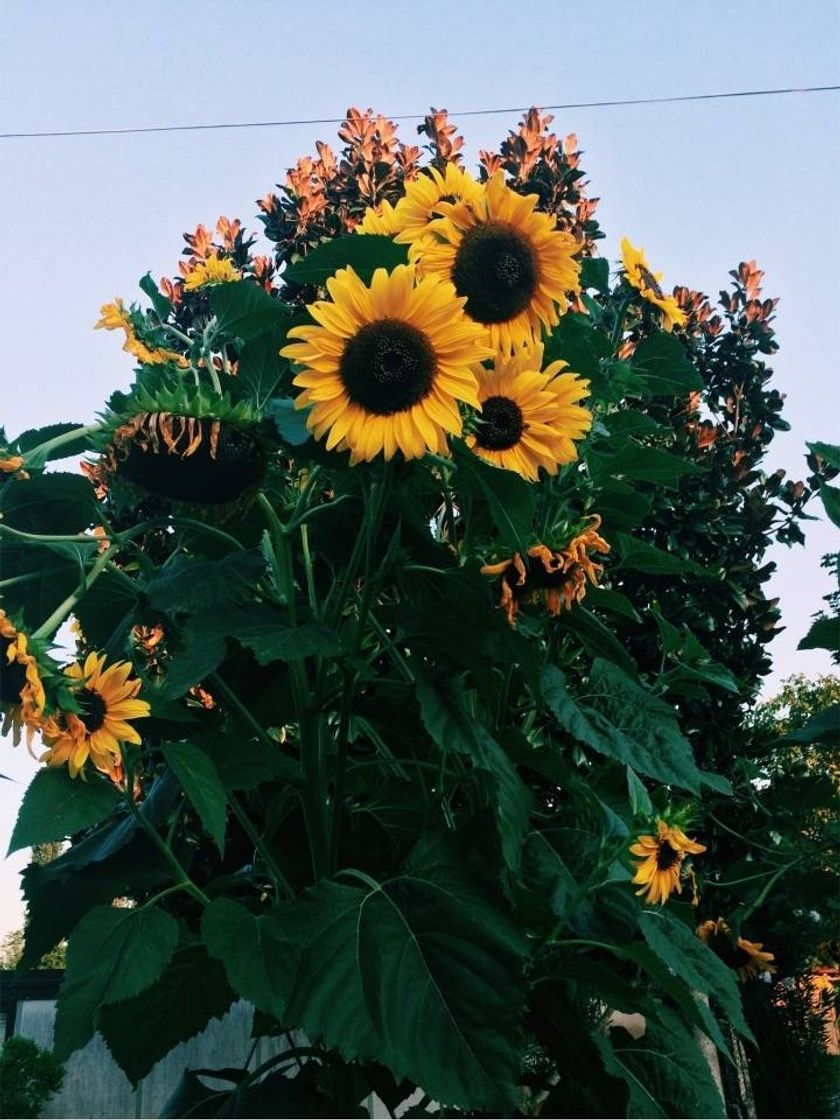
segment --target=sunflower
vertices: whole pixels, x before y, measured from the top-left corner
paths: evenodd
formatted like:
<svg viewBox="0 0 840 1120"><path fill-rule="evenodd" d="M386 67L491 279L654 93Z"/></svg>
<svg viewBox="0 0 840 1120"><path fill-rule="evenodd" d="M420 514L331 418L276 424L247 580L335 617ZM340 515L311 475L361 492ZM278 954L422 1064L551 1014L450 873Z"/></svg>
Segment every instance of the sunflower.
<svg viewBox="0 0 840 1120"><path fill-rule="evenodd" d="M717 921L711 920L705 921L697 930L697 936L719 956L723 962L736 971L741 982L756 977L764 972L775 973L774 954L763 951L763 943L754 943L740 936L733 944L730 926L720 917Z"/></svg>
<svg viewBox="0 0 840 1120"><path fill-rule="evenodd" d="M189 291L197 290L205 287L238 281L242 278L242 273L226 258L221 258L216 254L212 254L205 259L195 264L189 271L183 282L184 288Z"/></svg>
<svg viewBox="0 0 840 1120"><path fill-rule="evenodd" d="M626 236L621 242L622 261L626 278L630 285L638 290L644 299L661 310L663 317L662 325L666 332L670 332L674 326L683 326L686 320L685 313L681 310L675 297L666 295L659 284L662 279L662 272L653 273L650 269L643 249L634 247Z"/></svg>
<svg viewBox="0 0 840 1120"><path fill-rule="evenodd" d="M105 654L89 653L83 664L75 663L64 670L75 687L74 695L79 712L65 712L43 723L43 735L48 747L42 758L49 766L58 766L67 762L70 776L75 779L89 757L97 769L105 773L113 773L121 764L121 742L140 744L141 738L129 721L149 716L150 704L137 698L142 681L131 677L132 666L127 662L116 662L105 669Z"/></svg>
<svg viewBox="0 0 840 1120"><path fill-rule="evenodd" d="M611 547L598 533L601 521L600 515L593 514L587 527L571 539L564 548L557 550L542 544L531 546L524 558L517 552L510 558L497 563L484 565L481 570L482 574L492 577L501 576L501 593L499 606L505 610L509 623L513 626L522 602L542 598L550 614L554 617L585 598L587 581L596 587L604 566L592 560L591 552L608 553Z"/></svg>
<svg viewBox="0 0 840 1120"><path fill-rule="evenodd" d="M452 281L458 294L466 299L465 313L484 327L493 348L509 353L514 346L531 343L543 328L558 325L558 307L567 310L567 293L580 291L580 264L573 259L579 248L572 235L556 229L552 218L535 210L539 196L517 194L505 184L502 172L496 172L483 188L481 196L473 202L438 203L442 215L418 231L409 248L410 259L417 261L422 275L435 275Z"/></svg>
<svg viewBox="0 0 840 1120"><path fill-rule="evenodd" d="M637 894L646 896L647 902L664 904L672 892L681 893L680 875L685 855L703 853L706 848L687 837L679 827L668 824L660 818L657 822L657 835L640 835L629 850L635 855L642 857L636 866L636 872L632 880L634 884L641 884Z"/></svg>
<svg viewBox="0 0 840 1120"><path fill-rule="evenodd" d="M30 743L35 731L39 729L46 704L46 695L38 659L32 652L28 636L14 625L0 608L0 702L4 716L2 730L4 734L12 731L14 745L19 744L24 728Z"/></svg>
<svg viewBox="0 0 840 1120"><path fill-rule="evenodd" d="M129 312L125 307L121 299L116 299L113 303L101 305L100 318L93 329L121 330L125 333L124 351L131 354L142 364L153 365L172 363L182 368L186 368L190 364L186 358L176 352L160 348L149 347L137 335L134 323Z"/></svg>
<svg viewBox="0 0 840 1120"><path fill-rule="evenodd" d="M361 222L355 228L355 232L361 234L371 234L392 236L399 231L395 216L395 208L386 199L376 206L368 208L365 212Z"/></svg>
<svg viewBox="0 0 840 1120"><path fill-rule="evenodd" d="M427 450L446 454L446 431L459 436L463 427L457 401L478 407L475 365L492 353L483 343L483 331L463 314L464 298L458 298L451 284L432 276L418 280L414 266L399 265L390 273L378 268L368 289L352 268L341 269L326 284L331 299L311 304L309 310L317 325L293 327L288 337L301 340L284 347L280 353L302 366L293 383L303 390L296 399L296 408L310 408L306 423L318 440L326 435L327 449L350 447L352 464L371 460L382 451L388 460L400 449L406 459L422 457Z"/></svg>
<svg viewBox="0 0 840 1120"><path fill-rule="evenodd" d="M588 382L572 372L562 372L568 363L557 360L540 373L543 357L542 343L531 347L518 348L512 356L497 355L492 369L480 375L478 393L480 405L475 432L467 437L467 443L477 455L499 467L515 471L530 481L537 481L541 466L550 474L556 474L558 466L575 460L577 456L574 440L583 438L593 423L591 413L577 402L588 395Z"/></svg>
<svg viewBox="0 0 840 1120"><path fill-rule="evenodd" d="M430 222L440 215L440 203L454 204L462 203L471 209L479 207L484 196L484 188L466 171L450 163L443 174L436 168L430 167L411 181L406 183L404 196L399 200L393 211L392 220L396 242L410 244L426 233Z"/></svg>

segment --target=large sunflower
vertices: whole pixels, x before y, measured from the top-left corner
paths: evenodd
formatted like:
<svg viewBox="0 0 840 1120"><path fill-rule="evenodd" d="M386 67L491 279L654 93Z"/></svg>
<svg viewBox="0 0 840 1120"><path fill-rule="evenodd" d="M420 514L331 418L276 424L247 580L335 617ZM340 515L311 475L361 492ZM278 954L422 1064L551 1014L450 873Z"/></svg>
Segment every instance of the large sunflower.
<svg viewBox="0 0 840 1120"><path fill-rule="evenodd" d="M558 324L558 309L567 310L567 294L580 291L580 265L573 259L579 248L571 234L557 230L550 216L536 211L537 195L522 196L506 186L502 172L498 172L488 182L474 202L438 203L442 215L418 231L408 250L411 260L416 260L423 275L436 275L453 282L459 296L466 298L466 315L484 326L493 347L506 353L537 338L542 328Z"/></svg>
<svg viewBox="0 0 840 1120"><path fill-rule="evenodd" d="M75 686L75 696L79 712L63 712L59 717L46 721L43 727L43 736L49 748L41 758L50 766L58 766L67 762L70 776L76 778L89 757L97 769L110 774L119 768L122 758L120 744L124 742L140 744L141 738L129 721L149 716L150 704L137 698L142 682L131 674L132 668L129 662L116 662L105 669L105 654L90 653L84 662L71 665L64 671Z"/></svg>
<svg viewBox="0 0 840 1120"><path fill-rule="evenodd" d="M705 847L687 837L679 827L668 824L660 818L657 822L657 835L640 835L630 848L630 852L642 858L636 865L636 872L631 882L640 886L637 894L646 896L647 902L664 904L672 892L680 893L682 888L680 880L682 865L686 854L698 854L706 851Z"/></svg>
<svg viewBox="0 0 840 1120"><path fill-rule="evenodd" d="M406 459L422 457L427 450L446 453L446 432L460 436L462 424L458 400L478 407L475 365L492 353L483 343L483 331L463 314L464 298L458 298L451 284L433 276L417 279L414 266L399 265L390 273L378 268L368 289L352 268L341 269L326 283L331 300L314 302L308 309L317 324L292 328L288 337L301 340L285 346L280 352L303 367L293 382L303 390L296 399L296 408L311 408L306 423L317 439L326 436L327 449L350 447L352 464L371 460L382 451L388 460L400 449Z"/></svg>
<svg viewBox="0 0 840 1120"><path fill-rule="evenodd" d="M643 249L634 247L626 236L621 242L622 261L626 279L632 287L636 288L644 299L662 312L662 324L665 331L670 332L674 326L682 326L686 320L686 316L679 306L675 297L666 295L660 285L663 273L653 273L649 266Z"/></svg>
<svg viewBox="0 0 840 1120"><path fill-rule="evenodd" d="M24 728L30 741L35 731L39 729L46 702L46 695L37 658L31 651L28 636L15 626L0 608L0 703L4 716L2 729L4 734L11 730L15 746L19 743Z"/></svg>
<svg viewBox="0 0 840 1120"><path fill-rule="evenodd" d="M754 943L740 936L733 942L730 926L724 919L708 920L701 924L696 931L698 937L712 948L724 963L736 971L742 983L765 972L772 974L776 972L776 966L772 963L775 958L774 954L763 951L763 943Z"/></svg>
<svg viewBox="0 0 840 1120"><path fill-rule="evenodd" d="M591 413L577 402L588 395L589 382L570 372L563 372L568 364L557 360L540 373L543 356L542 343L531 347L519 347L512 356L497 355L492 369L480 375L478 393L480 405L475 432L467 437L467 443L476 454L497 466L514 471L530 481L537 481L541 466L550 474L556 474L558 466L575 460L577 456L574 440L582 439L593 423Z"/></svg>

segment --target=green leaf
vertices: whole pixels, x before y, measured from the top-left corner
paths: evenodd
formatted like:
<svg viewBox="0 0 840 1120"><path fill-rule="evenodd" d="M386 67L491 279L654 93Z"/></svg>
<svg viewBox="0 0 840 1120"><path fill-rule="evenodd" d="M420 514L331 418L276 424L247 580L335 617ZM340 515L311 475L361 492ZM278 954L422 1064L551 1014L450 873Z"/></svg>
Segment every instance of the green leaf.
<svg viewBox="0 0 840 1120"><path fill-rule="evenodd" d="M646 788L629 764L626 768L629 800L633 816L653 817L653 806Z"/></svg>
<svg viewBox="0 0 840 1120"><path fill-rule="evenodd" d="M345 236L324 241L302 259L287 267L282 276L283 281L301 285L315 285L322 288L338 269L351 266L366 285L370 284L374 271L378 268L384 268L390 271L408 260L406 247L396 244L392 238L382 235L369 235L351 234Z"/></svg>
<svg viewBox="0 0 840 1120"><path fill-rule="evenodd" d="M11 838L7 855L33 845L61 840L104 819L114 810L120 799L119 793L111 782L94 774L86 781L71 779L65 768L45 768L36 774L26 791Z"/></svg>
<svg viewBox="0 0 840 1120"><path fill-rule="evenodd" d="M820 617L813 623L805 637L798 644L798 649L824 649L834 652L840 651L840 618L836 617Z"/></svg>
<svg viewBox="0 0 840 1120"><path fill-rule="evenodd" d="M826 513L831 521L840 528L840 488L830 486L825 483L821 483L819 491Z"/></svg>
<svg viewBox="0 0 840 1120"><path fill-rule="evenodd" d="M677 338L670 334L657 333L642 341L634 353L631 367L644 384L647 395L680 396L703 388L703 380L688 357L684 348Z"/></svg>
<svg viewBox="0 0 840 1120"><path fill-rule="evenodd" d="M520 934L497 902L471 883L437 869L434 874L417 870L375 886L357 887L323 881L298 904L298 915L307 931L287 1021L342 1051L347 1058L372 1057L386 1065L397 1080L407 1076L435 1100L456 1107L510 1114L519 1075L519 1034L524 997L523 968L524 947Z"/></svg>
<svg viewBox="0 0 840 1120"><path fill-rule="evenodd" d="M198 747L188 743L169 743L162 746L164 758L177 777L190 801L198 814L205 829L223 855L227 818L227 799L225 789L210 758Z"/></svg>
<svg viewBox="0 0 840 1120"><path fill-rule="evenodd" d="M828 744L835 742L840 738L840 704L836 704L823 711L815 713L802 728L790 732L780 741L810 744L814 742L823 741Z"/></svg>
<svg viewBox="0 0 840 1120"><path fill-rule="evenodd" d="M617 533L634 529L646 519L651 509L651 498L635 490L628 484L602 478L601 483L605 487L598 496L597 507L603 523L601 532L611 542Z"/></svg>
<svg viewBox="0 0 840 1120"><path fill-rule="evenodd" d="M139 586L122 571L105 569L73 610L88 643L93 647L104 649L109 646L117 632L130 624L137 606Z"/></svg>
<svg viewBox="0 0 840 1120"><path fill-rule="evenodd" d="M46 462L79 456L91 448L91 433L80 436L53 449L33 456L32 452L41 445L45 444L59 436L81 428L83 424L69 422L50 425L41 428L26 430L13 441L12 448L23 454L27 454L27 464L30 468L41 469Z"/></svg>
<svg viewBox="0 0 840 1120"><path fill-rule="evenodd" d="M835 469L840 469L840 446L830 444L823 442L808 442L807 446L812 453L819 456L824 459L829 466Z"/></svg>
<svg viewBox="0 0 840 1120"><path fill-rule="evenodd" d="M26 532L57 534L73 534L82 532L99 519L99 508L93 488L88 480L80 474L53 472L22 480L14 480L7 483L0 490L0 516L5 524L12 528Z"/></svg>
<svg viewBox="0 0 840 1120"><path fill-rule="evenodd" d="M574 609L559 616L557 623L558 627L575 635L590 655L606 658L616 663L629 675L636 676L638 671L633 659L612 631L599 619L583 606L577 605Z"/></svg>
<svg viewBox="0 0 840 1120"><path fill-rule="evenodd" d="M619 614L635 622L641 622L641 618L630 600L621 593L598 586L587 587L587 600L589 604L597 609Z"/></svg>
<svg viewBox="0 0 840 1120"><path fill-rule="evenodd" d="M664 551L646 542L620 532L615 535L615 545L620 555L621 566L651 574L689 574L709 579L715 579L717 574L704 568L695 562Z"/></svg>
<svg viewBox="0 0 840 1120"><path fill-rule="evenodd" d="M612 663L597 658L593 665L587 691L593 698L590 705L577 701L568 693L563 673L553 665L546 666L541 673L542 697L564 730L574 738L601 753L633 767L637 771L665 783L677 785L695 792L700 788L701 776L694 762L691 746L679 729L674 710L635 682Z"/></svg>
<svg viewBox="0 0 840 1120"><path fill-rule="evenodd" d="M282 397L269 401L266 410L267 416L271 419L280 435L286 443L292 446L301 446L311 438L311 434L306 426L307 409L295 409L294 398Z"/></svg>
<svg viewBox="0 0 840 1120"><path fill-rule="evenodd" d="M298 764L283 752L279 742L272 748L262 740L237 738L236 749L232 749L230 736L224 733L204 736L198 741L202 751L211 758L221 781L226 790L250 790L267 781L299 781L300 775Z"/></svg>
<svg viewBox="0 0 840 1120"><path fill-rule="evenodd" d="M279 908L258 916L231 899L220 898L213 901L204 911L201 928L204 941L211 956L221 961L231 986L238 994L261 1010L283 1022L294 979L298 949L282 922Z"/></svg>
<svg viewBox="0 0 840 1120"><path fill-rule="evenodd" d="M212 1019L223 1017L233 1001L234 994L227 982L222 965L208 956L202 945L195 945L178 949L157 981L136 996L102 1008L97 1024L114 1058L134 1085L149 1073L153 1066L180 1042L185 1041L201 1031Z"/></svg>
<svg viewBox="0 0 840 1120"><path fill-rule="evenodd" d="M608 453L600 450L591 452L586 460L597 486L604 480L630 480L650 482L671 490L677 490L681 476L703 474L703 468L690 460L672 454L660 448L644 446L632 439L615 441L619 445Z"/></svg>
<svg viewBox="0 0 840 1120"><path fill-rule="evenodd" d="M161 570L160 574L145 586L144 594L153 609L166 613L179 612L197 614L203 611L216 610L223 604L241 604L252 598L255 585L266 570L265 560L260 550L236 551L218 560L192 560L181 556Z"/></svg>
<svg viewBox="0 0 840 1120"><path fill-rule="evenodd" d="M672 430L652 418L648 413L640 411L634 408L625 408L608 414L603 418L603 422L608 430L611 439L632 436L644 438L652 435L673 436Z"/></svg>
<svg viewBox="0 0 840 1120"><path fill-rule="evenodd" d="M246 342L266 332L277 334L286 328L290 318L288 308L276 298L271 296L252 279L244 279L240 281L215 285L208 289L208 297L212 311L217 318L219 331L241 339Z"/></svg>
<svg viewBox="0 0 840 1120"><path fill-rule="evenodd" d="M685 981L689 988L716 999L735 1028L748 1040L755 1041L745 1020L736 975L733 969L728 968L706 944L697 937L693 930L664 910L656 911L647 910L642 913L640 925L643 936L651 948L670 969Z"/></svg>
<svg viewBox="0 0 840 1120"><path fill-rule="evenodd" d="M280 357L279 350L285 338L281 332L271 332L259 336L246 344L241 352L236 379L238 384L247 390L247 397L256 408L261 410L265 407L282 376L288 367L288 363Z"/></svg>
<svg viewBox="0 0 840 1120"><path fill-rule="evenodd" d="M609 339L595 329L589 317L567 312L546 340L544 360L545 364L558 360L567 361L570 372L578 373L589 380L592 394L595 398L610 397L612 388L602 370L602 360L609 358L611 351Z"/></svg>
<svg viewBox="0 0 840 1120"><path fill-rule="evenodd" d="M163 294L149 272L148 272L139 280L139 288L148 296L159 319L164 322L168 319L172 309L172 301Z"/></svg>
<svg viewBox="0 0 840 1120"><path fill-rule="evenodd" d="M525 552L530 541L531 526L535 503L533 487L517 474L488 464L475 455L460 441L454 441L454 448L457 467L459 493L465 486L485 505L500 535L501 541L513 550Z"/></svg>
<svg viewBox="0 0 840 1120"><path fill-rule="evenodd" d="M178 938L178 925L171 916L156 908L123 909L101 906L90 911L75 929L68 944L66 973L58 998L55 1026L55 1054L63 1062L93 1036L96 1013L104 1006L135 996L157 980L172 957Z"/></svg>
<svg viewBox="0 0 840 1120"><path fill-rule="evenodd" d="M297 626L289 626L280 612L267 606L259 606L240 611L230 619L225 629L227 633L252 651L260 665L267 665L275 661L292 661L315 655L335 656L339 651L340 645L338 634L319 622L303 623Z"/></svg>
<svg viewBox="0 0 840 1120"><path fill-rule="evenodd" d="M590 258L584 259L581 263L581 270L580 279L582 289L594 289L604 295L609 294L609 261L605 258Z"/></svg>

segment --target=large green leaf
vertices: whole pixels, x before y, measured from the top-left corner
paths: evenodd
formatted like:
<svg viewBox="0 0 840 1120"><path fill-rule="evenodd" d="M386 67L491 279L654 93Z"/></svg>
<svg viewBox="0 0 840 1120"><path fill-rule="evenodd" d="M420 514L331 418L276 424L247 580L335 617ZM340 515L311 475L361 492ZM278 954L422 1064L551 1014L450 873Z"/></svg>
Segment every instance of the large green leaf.
<svg viewBox="0 0 840 1120"><path fill-rule="evenodd" d="M190 743L178 742L163 745L162 750L165 760L177 777L190 801L198 814L205 829L223 854L224 849L227 815L227 799L225 789L210 757L198 747Z"/></svg>
<svg viewBox="0 0 840 1120"><path fill-rule="evenodd" d="M577 605L574 610L562 613L557 620L559 627L575 635L583 646L591 655L605 658L615 662L629 675L636 676L638 669L633 659L609 627L583 606ZM606 596L611 593L603 592Z"/></svg>
<svg viewBox="0 0 840 1120"><path fill-rule="evenodd" d="M824 649L835 652L840 651L840 618L823 616L819 618L813 623L808 632L799 642L797 649Z"/></svg>
<svg viewBox="0 0 840 1120"><path fill-rule="evenodd" d="M91 440L91 432L61 444L54 449L48 449L32 454L40 447L47 444L58 437L80 429L83 425L71 422L55 424L36 429L29 429L20 434L13 442L12 449L27 455L27 468L32 469L40 469L49 461L79 456L90 448Z"/></svg>
<svg viewBox="0 0 840 1120"><path fill-rule="evenodd" d="M138 584L124 573L118 570L106 569L93 584L73 610L87 642L99 649L107 648L114 654L123 653L123 649L115 650L111 645L115 635L124 639L131 625L138 600Z"/></svg>
<svg viewBox="0 0 840 1120"><path fill-rule="evenodd" d="M573 698L567 688L564 676L558 668L548 664L541 673L541 686L543 699L564 730L576 739L603 754L631 766L640 773L696 792L701 784L701 775L695 764L690 744L681 733L673 709L634 681L612 663L597 658L593 665L587 689L592 701L584 703Z"/></svg>
<svg viewBox="0 0 840 1120"><path fill-rule="evenodd" d="M252 651L260 665L267 665L274 661L293 661L317 654L329 656L335 655L340 649L338 636L326 626L316 622L302 623L297 626L289 626L278 609L264 605L239 611L229 619L226 632Z"/></svg>
<svg viewBox="0 0 840 1120"><path fill-rule="evenodd" d="M832 743L840 740L840 704L834 704L829 708L814 714L802 728L790 732L784 737L783 742L809 743L821 741Z"/></svg>
<svg viewBox="0 0 840 1120"><path fill-rule="evenodd" d="M662 550L647 542L619 532L615 536L614 542L619 554L621 567L630 568L650 574L689 574L711 579L715 578L715 573L690 560Z"/></svg>
<svg viewBox="0 0 840 1120"><path fill-rule="evenodd" d="M282 277L285 282L323 287L338 269L351 266L365 283L369 284L376 269L381 267L390 271L398 265L408 262L406 246L397 245L392 238L382 235L366 235L352 234L324 241L302 259L287 267Z"/></svg>
<svg viewBox="0 0 840 1120"><path fill-rule="evenodd" d="M648 447L631 439L615 441L616 446L611 445L609 451L592 451L587 458L587 463L597 486L603 481L624 479L634 481L643 481L653 483L666 489L677 490L681 476L701 474L703 469L692 461L656 447Z"/></svg>
<svg viewBox="0 0 840 1120"><path fill-rule="evenodd" d="M634 353L632 363L634 373L640 378L646 389L646 395L687 395L690 391L703 389L703 381L678 339L671 334L657 333L642 341Z"/></svg>
<svg viewBox="0 0 840 1120"><path fill-rule="evenodd" d="M36 476L26 480L9 482L0 489L0 515L7 526L25 532L60 534L80 533L99 520L99 509L94 490L90 482L80 474L55 472Z"/></svg>
<svg viewBox="0 0 840 1120"><path fill-rule="evenodd" d="M86 781L71 779L65 768L45 768L37 773L26 791L9 844L8 854L26 847L63 839L82 829L91 827L109 815L120 800L119 793L111 782L94 774Z"/></svg>
<svg viewBox="0 0 840 1120"><path fill-rule="evenodd" d="M589 380L592 394L594 398L610 397L613 391L602 370L602 362L609 358L611 351L609 339L593 327L592 320L587 316L567 312L545 341L545 363L561 360L567 362L570 371L577 373Z"/></svg>
<svg viewBox="0 0 840 1120"><path fill-rule="evenodd" d="M205 909L202 919L202 935L211 956L221 961L232 988L241 996L263 1011L282 1021L294 979L299 950L293 939L283 926L278 909L257 916L233 899L218 898Z"/></svg>
<svg viewBox="0 0 840 1120"><path fill-rule="evenodd" d="M829 466L836 469L840 469L840 445L834 445L823 442L808 442L807 446L812 453L823 458Z"/></svg>
<svg viewBox="0 0 840 1120"><path fill-rule="evenodd" d="M524 995L522 971L524 952L522 938L498 903L471 883L437 868L432 872L414 871L377 885L359 887L323 881L298 904L298 916L307 932L287 1020L350 1057L372 1057L387 1065L396 1078L408 1077L439 1103L506 1114L512 1108L519 1071L519 1036Z"/></svg>
<svg viewBox="0 0 840 1120"><path fill-rule="evenodd" d="M535 503L534 488L517 474L488 464L473 454L460 442L454 444L457 469L457 484L460 497L463 490L485 505L503 543L511 549L524 553L530 541L531 525Z"/></svg>
<svg viewBox="0 0 840 1120"><path fill-rule="evenodd" d="M198 745L212 760L220 779L226 790L251 790L265 781L298 781L300 777L299 765L283 751L279 742L272 748L265 740L246 738L238 731L234 734L219 733L203 736Z"/></svg>
<svg viewBox="0 0 840 1120"><path fill-rule="evenodd" d="M277 334L289 320L289 310L277 299L271 296L253 280L245 280L213 286L208 289L208 297L213 313L217 316L219 330L247 342L261 334L270 331Z"/></svg>
<svg viewBox="0 0 840 1120"><path fill-rule="evenodd" d="M271 332L259 336L245 345L240 356L237 374L237 384L247 390L247 397L257 409L264 409L289 364L278 354L285 338L281 332Z"/></svg>
<svg viewBox="0 0 840 1120"><path fill-rule="evenodd" d="M191 560L179 556L144 587L144 594L153 608L166 613L177 612L196 614L210 610L216 611L224 604L242 604L253 596L254 587L265 571L266 563L260 550L234 552L218 560Z"/></svg>
<svg viewBox="0 0 840 1120"><path fill-rule="evenodd" d="M156 908L129 909L100 906L90 911L75 929L68 944L66 976L58 997L55 1026L55 1054L63 1061L93 1037L96 1013L104 1006L135 996L157 980L172 957L178 938L178 925L171 916Z"/></svg>
<svg viewBox="0 0 840 1120"><path fill-rule="evenodd" d="M823 482L820 486L819 491L826 513L831 521L840 528L840 488L831 486Z"/></svg>
<svg viewBox="0 0 840 1120"><path fill-rule="evenodd" d="M153 1066L176 1045L200 1032L213 1018L222 1018L235 998L221 964L209 957L201 944L178 948L168 965L155 983L134 997L102 1008L98 1018L98 1026L114 1058L134 1085L149 1073Z"/></svg>

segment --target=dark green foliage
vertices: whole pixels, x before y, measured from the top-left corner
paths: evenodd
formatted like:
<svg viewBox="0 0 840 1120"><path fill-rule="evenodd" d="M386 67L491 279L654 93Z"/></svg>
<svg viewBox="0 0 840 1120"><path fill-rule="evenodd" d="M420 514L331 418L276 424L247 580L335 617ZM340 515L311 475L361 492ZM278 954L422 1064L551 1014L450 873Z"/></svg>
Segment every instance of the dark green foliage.
<svg viewBox="0 0 840 1120"><path fill-rule="evenodd" d="M65 1072L60 1063L51 1052L43 1049L27 1038L13 1037L7 1039L0 1050L0 1117L16 1120L38 1117L50 1097L60 1090Z"/></svg>

